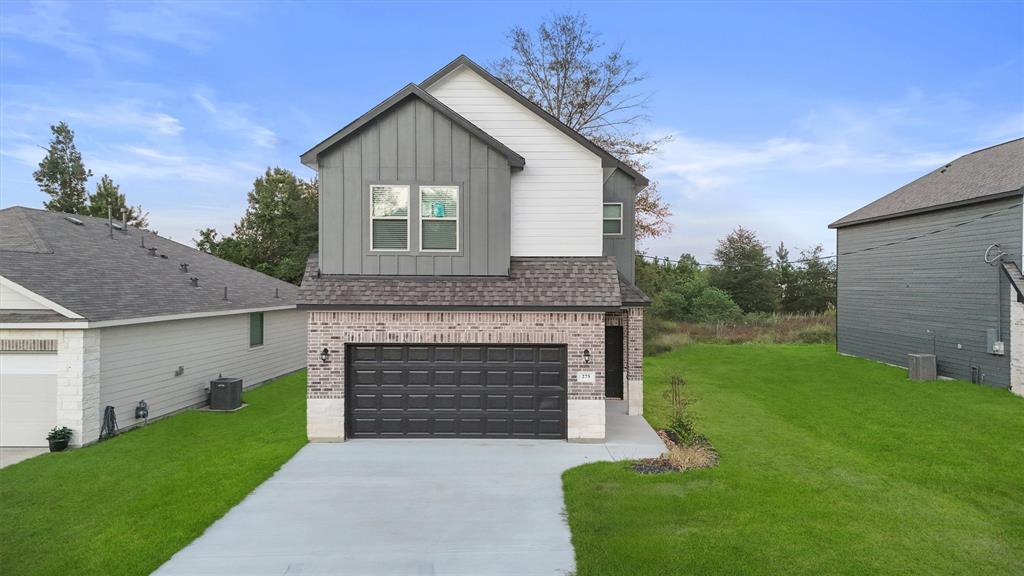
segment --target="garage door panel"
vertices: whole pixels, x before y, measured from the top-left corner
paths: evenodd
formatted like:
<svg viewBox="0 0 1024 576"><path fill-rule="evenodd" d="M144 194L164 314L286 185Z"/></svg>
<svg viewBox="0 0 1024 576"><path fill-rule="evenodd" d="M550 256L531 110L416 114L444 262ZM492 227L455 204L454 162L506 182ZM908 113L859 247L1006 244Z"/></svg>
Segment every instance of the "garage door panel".
<svg viewBox="0 0 1024 576"><path fill-rule="evenodd" d="M379 346L355 345L349 359L348 395L356 400L347 404L349 412L349 434L354 437L476 437L565 438L566 387L565 348L558 346L488 345L453 346L443 345Z"/></svg>
<svg viewBox="0 0 1024 576"><path fill-rule="evenodd" d="M510 384L509 373L504 371L488 371L486 375L486 387L507 388Z"/></svg>
<svg viewBox="0 0 1024 576"><path fill-rule="evenodd" d="M544 371L537 373L537 385L541 387L547 387L556 388L563 386L561 379L564 377L561 373L548 371Z"/></svg>
<svg viewBox="0 0 1024 576"><path fill-rule="evenodd" d="M555 396L537 396L537 410L542 411L558 411L562 410L562 398Z"/></svg>
<svg viewBox="0 0 1024 576"><path fill-rule="evenodd" d="M504 362L508 361L509 355L508 349L504 347L489 347L485 349L486 362Z"/></svg>
<svg viewBox="0 0 1024 576"><path fill-rule="evenodd" d="M379 348L374 346L355 346L351 348L351 352L355 360L362 361L369 361L376 360Z"/></svg>
<svg viewBox="0 0 1024 576"><path fill-rule="evenodd" d="M540 348L539 350L538 359L540 363L555 364L562 364L562 351L556 348Z"/></svg>
<svg viewBox="0 0 1024 576"><path fill-rule="evenodd" d="M0 354L0 446L46 446L46 434L56 423L57 399L56 354Z"/></svg>

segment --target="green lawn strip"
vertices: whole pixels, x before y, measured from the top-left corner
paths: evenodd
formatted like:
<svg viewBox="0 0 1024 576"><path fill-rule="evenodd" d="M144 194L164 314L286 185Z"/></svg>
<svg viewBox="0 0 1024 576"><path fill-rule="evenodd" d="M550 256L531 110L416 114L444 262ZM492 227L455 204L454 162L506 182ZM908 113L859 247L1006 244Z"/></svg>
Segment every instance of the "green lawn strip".
<svg viewBox="0 0 1024 576"><path fill-rule="evenodd" d="M231 413L188 411L84 449L55 454L47 454L0 470L0 573L9 576L20 574L148 574L195 538L276 471L305 444L305 372L293 374L244 393L245 409Z"/></svg>
<svg viewBox="0 0 1024 576"><path fill-rule="evenodd" d="M645 412L656 428L666 425L671 408L663 393L672 374L684 375L697 425L722 455L718 468L652 477L640 477L620 463L594 464L570 470L564 476L567 505L580 574L993 574L1024 573L1024 447L1024 402L1006 391L957 382L910 383L902 370L836 354L829 346L700 346L646 359Z"/></svg>

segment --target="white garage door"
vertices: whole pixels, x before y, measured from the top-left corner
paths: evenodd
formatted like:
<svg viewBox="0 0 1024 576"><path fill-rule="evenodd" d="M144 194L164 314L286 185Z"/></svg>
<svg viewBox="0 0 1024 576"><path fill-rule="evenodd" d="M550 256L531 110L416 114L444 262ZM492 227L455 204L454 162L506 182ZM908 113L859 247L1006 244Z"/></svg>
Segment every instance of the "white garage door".
<svg viewBox="0 0 1024 576"><path fill-rule="evenodd" d="M0 446L47 446L46 435L56 423L56 378L57 354L20 354L0 353Z"/></svg>

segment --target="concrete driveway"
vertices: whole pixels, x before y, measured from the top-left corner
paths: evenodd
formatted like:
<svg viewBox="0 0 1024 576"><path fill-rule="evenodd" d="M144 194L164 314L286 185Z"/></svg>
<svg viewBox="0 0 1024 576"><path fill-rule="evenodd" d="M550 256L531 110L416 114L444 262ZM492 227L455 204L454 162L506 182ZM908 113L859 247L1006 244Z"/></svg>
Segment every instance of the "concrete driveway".
<svg viewBox="0 0 1024 576"><path fill-rule="evenodd" d="M340 444L310 444L271 478L155 573L161 575L239 574L254 575L313 574L394 575L556 575L574 570L574 556L564 512L560 475L564 470L587 462L657 456L665 446L642 417L626 415L622 401L608 401L608 442L599 444L506 440L355 440Z"/></svg>
<svg viewBox="0 0 1024 576"><path fill-rule="evenodd" d="M48 448L44 447L5 447L0 449L0 469L48 452Z"/></svg>

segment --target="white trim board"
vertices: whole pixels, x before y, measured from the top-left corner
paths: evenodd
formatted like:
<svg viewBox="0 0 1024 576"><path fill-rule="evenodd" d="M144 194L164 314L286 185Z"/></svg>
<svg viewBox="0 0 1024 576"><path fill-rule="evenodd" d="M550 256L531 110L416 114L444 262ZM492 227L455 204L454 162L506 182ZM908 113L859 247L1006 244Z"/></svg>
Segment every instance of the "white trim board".
<svg viewBox="0 0 1024 576"><path fill-rule="evenodd" d="M82 319L82 316L42 296L41 296L1 275L0 277L0 285L4 286L21 295L40 304L42 308L57 312L62 315L68 318Z"/></svg>
<svg viewBox="0 0 1024 576"><path fill-rule="evenodd" d="M0 329L87 329L170 321L253 313L258 312L268 312L295 309L296 305L291 305L245 309L167 315L91 322L84 319L80 321L56 322L30 322L22 323L0 322Z"/></svg>

